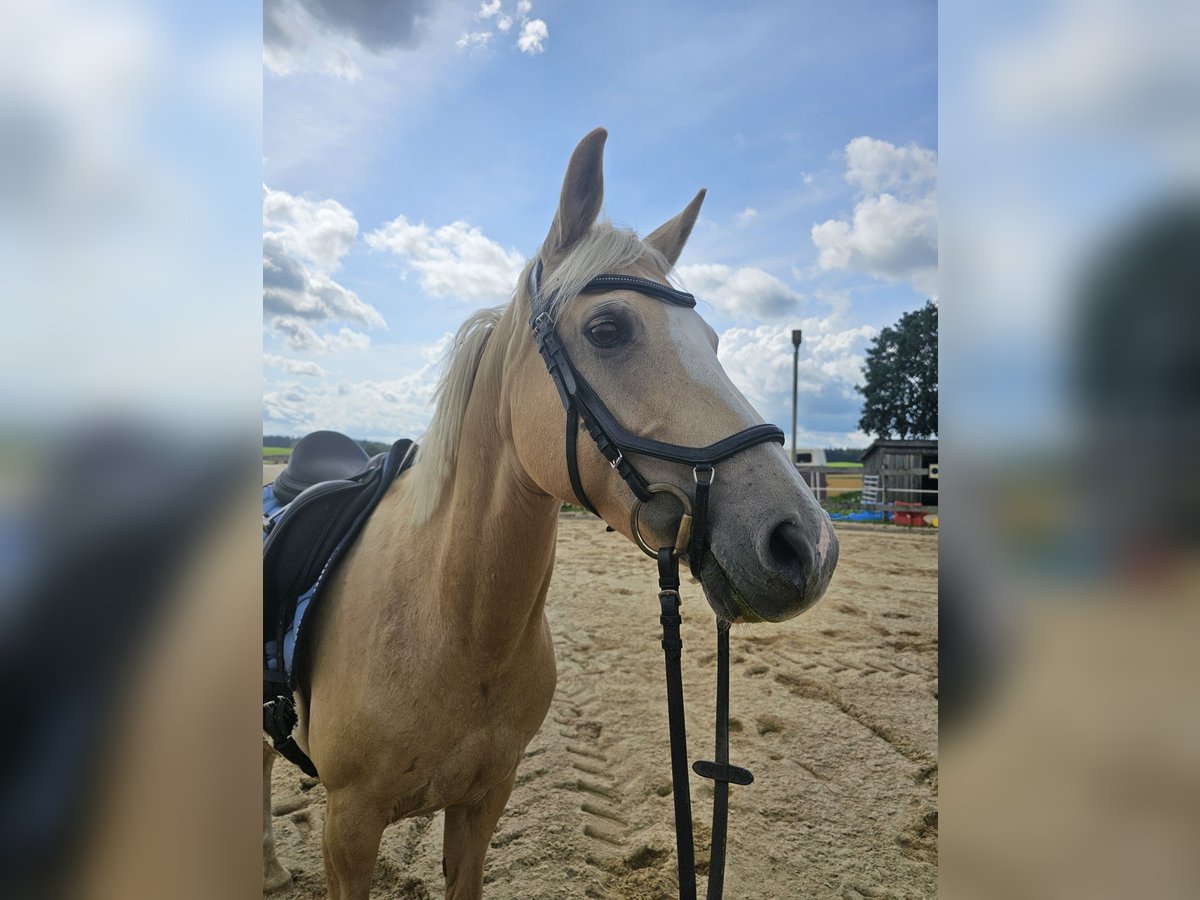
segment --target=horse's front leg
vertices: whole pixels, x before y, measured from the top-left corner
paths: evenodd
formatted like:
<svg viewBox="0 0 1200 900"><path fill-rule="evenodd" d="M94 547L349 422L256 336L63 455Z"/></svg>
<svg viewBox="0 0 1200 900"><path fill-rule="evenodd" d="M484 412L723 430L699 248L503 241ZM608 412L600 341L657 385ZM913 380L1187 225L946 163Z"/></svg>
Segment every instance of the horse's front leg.
<svg viewBox="0 0 1200 900"><path fill-rule="evenodd" d="M377 798L350 786L327 794L323 850L329 900L368 900L383 830L388 823L386 807L381 805Z"/></svg>
<svg viewBox="0 0 1200 900"><path fill-rule="evenodd" d="M443 848L447 900L478 900L482 897L484 860L494 829L511 793L516 773L515 769L504 781L495 785L477 804L455 806L446 808Z"/></svg>

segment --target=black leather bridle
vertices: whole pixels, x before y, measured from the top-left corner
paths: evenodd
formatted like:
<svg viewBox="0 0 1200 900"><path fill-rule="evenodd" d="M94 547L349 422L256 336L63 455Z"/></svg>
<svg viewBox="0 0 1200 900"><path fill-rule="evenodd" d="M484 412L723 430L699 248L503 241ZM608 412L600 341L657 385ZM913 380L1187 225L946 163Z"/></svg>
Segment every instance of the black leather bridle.
<svg viewBox="0 0 1200 900"><path fill-rule="evenodd" d="M686 554L693 574L700 581L701 564L708 549L708 501L717 463L764 442L784 443L784 435L777 426L759 423L705 447L688 447L634 435L622 427L571 360L554 326L552 298L542 296L539 286L543 263L539 260L531 267L529 280L530 324L537 346L566 410L566 460L572 489L579 501L591 512L598 515L583 486L577 460L577 435L581 422L612 468L622 477L636 497L630 528L641 549L658 561L660 614L665 657L680 900L696 898L694 851L681 672L679 557ZM748 785L754 780L749 770L728 764L728 710L729 664L728 623L717 622L717 684L715 761L696 761L693 771L714 781L713 822L707 900L720 900L723 890L729 783ZM653 549L640 534L639 511L657 493L671 493L683 507L674 545ZM694 308L697 300L689 294L651 280L630 275L604 274L589 280L580 293L623 290L636 292L681 307ZM695 489L694 503L675 485L647 482L628 457L631 453L692 466Z"/></svg>
<svg viewBox="0 0 1200 900"><path fill-rule="evenodd" d="M768 423L756 424L705 447L689 447L634 435L623 427L572 362L553 324L551 299L542 295L539 286L542 264L539 259L531 268L529 284L530 324L537 345L566 410L566 460L572 489L580 503L592 513L597 514L582 484L577 457L578 425L582 424L608 462L624 480L641 503L649 503L654 493L669 492L679 497L681 492L647 482L628 457L630 453L692 466L697 498L690 516L690 538L679 550L686 555L696 579L707 547L707 498L715 476L715 465L755 445L766 442L784 443L783 431ZM695 308L695 296L654 281L630 275L604 274L589 280L580 293L624 290L636 292L676 306ZM653 557L656 553L641 538L635 522L634 531L643 550Z"/></svg>

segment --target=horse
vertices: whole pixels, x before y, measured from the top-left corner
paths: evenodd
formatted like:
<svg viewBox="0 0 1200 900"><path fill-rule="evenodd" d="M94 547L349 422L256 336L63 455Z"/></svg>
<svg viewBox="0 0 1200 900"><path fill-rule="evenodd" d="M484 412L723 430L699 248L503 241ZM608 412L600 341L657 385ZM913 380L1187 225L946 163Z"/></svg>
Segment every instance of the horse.
<svg viewBox="0 0 1200 900"><path fill-rule="evenodd" d="M645 239L602 218L604 128L582 139L570 159L549 234L528 263L507 306L475 312L458 331L437 389L436 409L414 466L393 483L330 582L314 618L310 652L298 679L296 742L315 763L327 793L322 849L331 900L367 899L383 830L394 821L444 810L443 863L446 898L481 898L485 855L527 746L546 717L557 684L554 649L545 610L562 503L585 503L625 538L670 547L682 516L673 495L687 499L697 490L693 467L652 455L638 456L637 467L647 480L672 489L654 494L638 522L639 500L615 470L625 460L572 433L581 427L566 408L529 325L538 297L555 297L548 312L565 354L628 431L665 446L705 447L733 435L770 430L718 363L716 334L692 307L647 295L657 287L680 294L667 283L699 214L705 191ZM827 588L839 554L832 525L780 445L758 438L717 464L708 499L708 541L691 562L716 617L726 622L782 622L812 606ZM264 868L266 887L289 880L274 853L269 790L273 752L264 752ZM623 276L639 290L594 287L599 275Z"/></svg>

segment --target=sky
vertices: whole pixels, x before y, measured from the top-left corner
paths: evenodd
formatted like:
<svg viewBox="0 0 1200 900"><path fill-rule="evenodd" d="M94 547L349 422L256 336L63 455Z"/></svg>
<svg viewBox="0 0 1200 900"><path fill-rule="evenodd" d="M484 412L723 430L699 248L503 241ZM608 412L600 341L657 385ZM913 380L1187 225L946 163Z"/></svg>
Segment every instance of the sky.
<svg viewBox="0 0 1200 900"><path fill-rule="evenodd" d="M859 431L861 366L871 338L937 292L937 20L934 2L691 3L389 0L343 5L330 0L267 0L264 7L263 432L297 434L325 427L380 441L420 435L428 424L440 360L451 335L473 309L507 302L525 259L537 250L551 223L568 157L578 141L597 125L610 131L605 154L605 215L645 235L681 210L701 186L709 193L676 273L720 338L719 356L734 382L765 417L791 433L791 329L803 328L799 378L799 446L864 446L871 440Z"/></svg>

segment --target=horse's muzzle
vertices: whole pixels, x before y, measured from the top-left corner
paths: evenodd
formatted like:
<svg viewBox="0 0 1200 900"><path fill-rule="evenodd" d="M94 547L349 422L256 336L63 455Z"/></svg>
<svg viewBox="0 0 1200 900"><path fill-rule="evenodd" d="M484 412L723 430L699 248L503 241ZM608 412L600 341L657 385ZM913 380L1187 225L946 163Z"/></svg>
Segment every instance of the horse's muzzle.
<svg viewBox="0 0 1200 900"><path fill-rule="evenodd" d="M761 621L780 622L793 617L813 606L825 592L838 559L838 544L832 526L821 511L818 518L805 522L797 516L766 520L756 531L750 546L722 544L718 537L714 542L714 569L719 561L720 577L704 578L710 599L718 613L737 621Z"/></svg>

